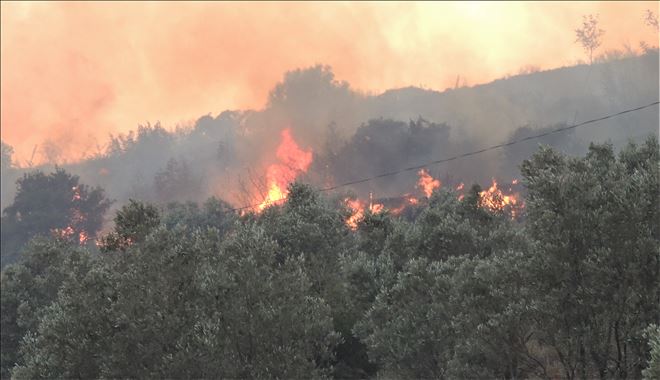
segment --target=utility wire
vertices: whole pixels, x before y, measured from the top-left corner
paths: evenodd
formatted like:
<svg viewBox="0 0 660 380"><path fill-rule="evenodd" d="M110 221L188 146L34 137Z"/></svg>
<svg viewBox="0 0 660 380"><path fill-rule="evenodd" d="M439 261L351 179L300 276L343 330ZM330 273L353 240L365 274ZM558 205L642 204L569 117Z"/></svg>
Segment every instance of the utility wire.
<svg viewBox="0 0 660 380"><path fill-rule="evenodd" d="M622 111L616 113L575 124L559 128L542 133L494 145L477 150L464 153L450 157L429 162L380 174L373 176L347 182L333 186L319 189L318 192L325 192L348 186L366 182L381 178L392 176L404 172L422 169L428 166L444 163L467 157L473 156L490 151L507 147L512 145L531 140L577 128L586 125L616 117L625 114L642 110L660 104L659 100L646 105ZM258 207L261 203L235 208L230 211L237 211ZM286 199L286 197L275 200L271 200L270 204L281 201Z"/></svg>

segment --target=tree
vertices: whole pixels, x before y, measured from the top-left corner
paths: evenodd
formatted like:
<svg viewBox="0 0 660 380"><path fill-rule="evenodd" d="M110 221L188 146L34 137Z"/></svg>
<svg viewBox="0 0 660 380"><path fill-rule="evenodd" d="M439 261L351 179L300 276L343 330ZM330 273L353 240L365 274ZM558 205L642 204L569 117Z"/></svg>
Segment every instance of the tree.
<svg viewBox="0 0 660 380"><path fill-rule="evenodd" d="M199 193L201 182L194 174L188 164L184 159L179 160L173 159L168 160L165 170L156 173L154 180L154 187L157 198L160 202L169 202L177 200L190 200L190 194L195 194Z"/></svg>
<svg viewBox="0 0 660 380"><path fill-rule="evenodd" d="M386 377L415 378L446 378L454 337L451 331L451 317L449 313L447 293L450 289L450 282L439 262L430 262L425 259L416 259L411 261L399 275L395 285L389 289L381 289L373 304L362 321L356 325L355 332L369 348L369 357L380 365L379 375Z"/></svg>
<svg viewBox="0 0 660 380"><path fill-rule="evenodd" d="M606 32L598 27L598 15L595 16L590 14L590 15L583 16L583 23L582 27L575 30L576 36L577 37L575 42L579 42L583 47L589 58L589 62L593 64L593 52L602 44L602 36Z"/></svg>
<svg viewBox="0 0 660 380"><path fill-rule="evenodd" d="M12 147L3 141L0 142L1 149L0 154L1 154L0 161L1 166L0 171L0 205L3 209L7 205L13 195L13 186L16 180L18 173L18 171L12 158L14 151Z"/></svg>
<svg viewBox="0 0 660 380"><path fill-rule="evenodd" d="M101 251L121 251L125 250L133 244L142 242L160 223L160 214L155 206L130 199L128 204L123 206L116 214L114 220L115 226L113 231L100 239Z"/></svg>
<svg viewBox="0 0 660 380"><path fill-rule="evenodd" d="M59 167L55 172L48 174L38 171L26 174L17 181L17 192L13 203L3 211L2 222L2 265L15 261L22 246L32 238L39 235L45 236L55 233L61 237L73 240L82 244L95 237L102 226L104 215L112 202L105 198L104 190L98 187L92 188L79 182L79 177L68 173Z"/></svg>
<svg viewBox="0 0 660 380"><path fill-rule="evenodd" d="M342 257L355 254L355 241L345 222L345 212L323 199L309 186L293 182L288 189L288 197L285 205L267 208L260 216L258 222L277 244L278 262L285 263L289 260L301 260L315 295L325 300L331 308L335 328L345 341L339 346L336 367L343 370L360 372L364 369L352 367L354 363L346 363L355 357L356 353L347 348L353 343L351 330L355 321L348 306L345 287L342 281L341 264Z"/></svg>
<svg viewBox="0 0 660 380"><path fill-rule="evenodd" d="M2 291L0 295L1 305L0 311L2 328L0 345L2 353L0 377L8 379L9 371L15 364L23 362L23 356L19 351L19 344L24 336L30 331L36 332L40 319L44 314L46 309L56 298L61 285L67 277L73 276L77 278L84 274L89 268L91 263L91 255L63 240L34 239L27 246L21 263L10 265L3 270L0 279Z"/></svg>
<svg viewBox="0 0 660 380"><path fill-rule="evenodd" d="M645 332L645 337L648 338L649 343L650 347L650 358L646 369L643 370L642 374L645 380L649 380L656 379L660 378L660 328L656 325L650 325Z"/></svg>
<svg viewBox="0 0 660 380"><path fill-rule="evenodd" d="M1 158L0 156L1 160L0 159L1 165L1 169L3 172L9 169L13 166L12 157L12 156L14 152L13 148L9 145L2 141L1 143L0 141L1 151L0 150Z"/></svg>
<svg viewBox="0 0 660 380"><path fill-rule="evenodd" d="M658 17L657 16L654 12L649 9L648 8L645 12L644 21L645 19L645 24L651 27L652 28L657 32L659 29Z"/></svg>
<svg viewBox="0 0 660 380"><path fill-rule="evenodd" d="M660 194L659 170L660 151L656 137L650 137L640 146L631 143L616 156L611 145L592 145L585 157L567 157L546 147L522 164L521 171L529 192L527 199L527 232L532 240L535 254L529 267L534 280L531 292L537 305L538 341L555 352L567 379L610 376L640 378L647 350L642 334L646 326L657 321L660 310L660 231L657 227L660 214L657 204Z"/></svg>
<svg viewBox="0 0 660 380"><path fill-rule="evenodd" d="M179 203L177 202L169 203L165 208L163 212L162 221L169 229L179 225L193 232L199 229L215 228L224 236L231 228L237 219L236 213L232 211L232 206L224 201L211 197L200 206L194 202Z"/></svg>
<svg viewBox="0 0 660 380"><path fill-rule="evenodd" d="M199 229L193 233L180 225L168 229L164 225L152 226L153 218L121 218L113 234L125 235L122 231L151 231L121 251L107 251L85 276L62 282L56 302L49 306L41 318L37 330L23 338L24 361L11 372L17 378L96 378L100 377L215 378L294 378L327 376L338 336L333 330L329 306L313 291L300 259L292 258L281 265L277 263L277 245L255 222L246 222L223 240L215 228ZM148 206L140 208L134 204L127 207L128 214L143 215ZM143 220L145 225L138 228L134 220Z"/></svg>

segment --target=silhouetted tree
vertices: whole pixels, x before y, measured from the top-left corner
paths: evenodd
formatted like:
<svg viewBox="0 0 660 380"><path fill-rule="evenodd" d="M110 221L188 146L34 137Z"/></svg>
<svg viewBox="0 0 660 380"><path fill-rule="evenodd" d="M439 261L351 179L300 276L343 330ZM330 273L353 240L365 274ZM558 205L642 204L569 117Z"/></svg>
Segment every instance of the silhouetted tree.
<svg viewBox="0 0 660 380"><path fill-rule="evenodd" d="M17 181L17 192L13 203L4 209L2 219L2 265L15 261L18 257L18 252L25 243L37 235L49 235L53 233L82 243L94 238L102 226L104 215L112 202L105 198L104 190L98 187L92 188L79 182L79 177L68 173L59 167L55 172L48 174L38 171L26 174Z"/></svg>
<svg viewBox="0 0 660 380"><path fill-rule="evenodd" d="M587 15L583 17L583 23L582 27L575 30L577 38L575 42L579 42L583 47L589 58L589 62L593 64L593 52L602 44L602 36L606 32L598 27L598 15Z"/></svg>

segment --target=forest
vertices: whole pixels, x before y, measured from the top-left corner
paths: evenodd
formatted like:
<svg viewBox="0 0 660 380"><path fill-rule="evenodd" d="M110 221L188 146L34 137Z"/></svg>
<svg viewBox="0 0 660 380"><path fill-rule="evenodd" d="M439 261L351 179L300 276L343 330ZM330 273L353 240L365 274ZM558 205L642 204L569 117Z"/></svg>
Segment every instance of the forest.
<svg viewBox="0 0 660 380"><path fill-rule="evenodd" d="M260 212L236 212L229 203L213 197L200 204L193 202L158 204L132 200L115 211L112 230L101 234L101 220L111 205L102 188L83 185L78 177L60 168L50 174L35 170L20 177L14 202L5 210L2 225L4 248L10 230L11 244L20 246L21 258L1 271L2 377L23 378L478 378L656 379L660 377L660 213L660 148L656 135L637 143L631 142L618 151L610 144L591 144L586 154L575 157L543 145L519 165L525 205L521 213L507 207L486 207L480 186L475 184L460 197L453 188L441 186L396 217L386 209L373 212L367 208L353 228L345 222L352 213L340 197L328 195L298 181L289 186L286 202L270 205Z"/></svg>

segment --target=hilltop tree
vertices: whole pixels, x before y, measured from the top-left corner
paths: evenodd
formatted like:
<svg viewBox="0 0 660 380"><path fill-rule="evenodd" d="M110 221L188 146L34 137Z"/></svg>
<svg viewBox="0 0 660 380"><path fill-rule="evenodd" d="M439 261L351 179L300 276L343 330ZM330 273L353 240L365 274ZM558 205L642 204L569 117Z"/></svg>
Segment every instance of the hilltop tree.
<svg viewBox="0 0 660 380"><path fill-rule="evenodd" d="M1 170L4 171L10 169L12 166L12 156L14 152L13 148L9 145L2 141L1 143L0 141L1 151Z"/></svg>
<svg viewBox="0 0 660 380"><path fill-rule="evenodd" d="M199 193L199 189L201 185L201 180L195 175L185 159L178 159L171 158L167 163L165 169L155 174L154 181L154 188L158 201L163 202L170 202L178 200L190 200L190 195Z"/></svg>
<svg viewBox="0 0 660 380"><path fill-rule="evenodd" d="M1 179L0 184L0 204L3 208L10 200L11 194L13 191L13 185L15 182L18 171L15 166L15 163L12 157L14 153L14 149L3 141L0 141L1 150L0 152L1 156L0 165L1 163L0 175Z"/></svg>
<svg viewBox="0 0 660 380"><path fill-rule="evenodd" d="M605 32L604 30L599 28L598 24L599 22L598 15L587 15L583 17L583 23L582 27L575 30L577 38L575 42L579 42L583 47L589 58L589 62L593 64L593 52L602 44L602 37Z"/></svg>
<svg viewBox="0 0 660 380"><path fill-rule="evenodd" d="M656 32L659 30L659 26L658 17L654 12L649 9L647 9L644 16L645 24L649 26L655 30Z"/></svg>
<svg viewBox="0 0 660 380"><path fill-rule="evenodd" d="M16 260L19 251L24 244L32 238L38 235L48 235L55 233L61 237L74 240L83 243L90 238L94 238L102 226L104 215L112 202L105 198L104 190L98 187L92 188L79 182L79 177L68 173L59 167L55 172L48 174L38 171L26 174L17 181L17 192L13 203L3 211L2 222L2 265Z"/></svg>

